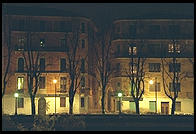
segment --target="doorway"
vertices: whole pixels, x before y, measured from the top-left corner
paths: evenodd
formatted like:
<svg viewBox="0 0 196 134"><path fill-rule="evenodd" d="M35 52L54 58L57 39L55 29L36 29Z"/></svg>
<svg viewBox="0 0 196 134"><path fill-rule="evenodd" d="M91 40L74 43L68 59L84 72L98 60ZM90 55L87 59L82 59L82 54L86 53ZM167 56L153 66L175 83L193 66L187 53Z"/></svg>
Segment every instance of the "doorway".
<svg viewBox="0 0 196 134"><path fill-rule="evenodd" d="M161 114L163 114L168 115L169 113L169 102L161 102Z"/></svg>

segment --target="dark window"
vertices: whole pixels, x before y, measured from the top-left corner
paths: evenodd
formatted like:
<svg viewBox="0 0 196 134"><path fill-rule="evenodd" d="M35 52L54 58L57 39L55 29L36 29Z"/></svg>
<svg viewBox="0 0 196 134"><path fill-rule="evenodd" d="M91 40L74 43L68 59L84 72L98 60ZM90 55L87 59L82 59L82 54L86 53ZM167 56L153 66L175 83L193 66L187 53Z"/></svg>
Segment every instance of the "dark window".
<svg viewBox="0 0 196 134"><path fill-rule="evenodd" d="M156 36L160 34L160 25L151 25L149 31L150 29L149 34L150 32L150 37L152 37Z"/></svg>
<svg viewBox="0 0 196 134"><path fill-rule="evenodd" d="M160 72L160 63L149 63L149 72Z"/></svg>
<svg viewBox="0 0 196 134"><path fill-rule="evenodd" d="M60 77L60 90L63 92L67 91L66 90L66 85L67 81L66 77Z"/></svg>
<svg viewBox="0 0 196 134"><path fill-rule="evenodd" d="M40 47L43 48L45 47L45 39L40 39Z"/></svg>
<svg viewBox="0 0 196 134"><path fill-rule="evenodd" d="M39 77L39 88L41 89L45 89L45 77Z"/></svg>
<svg viewBox="0 0 196 134"><path fill-rule="evenodd" d="M24 108L24 98L20 98L19 96L18 101L18 108Z"/></svg>
<svg viewBox="0 0 196 134"><path fill-rule="evenodd" d="M66 22L65 25L66 25L65 32L72 32L72 23L70 22Z"/></svg>
<svg viewBox="0 0 196 134"><path fill-rule="evenodd" d="M120 63L117 63L116 66L116 71L119 72L120 70Z"/></svg>
<svg viewBox="0 0 196 134"><path fill-rule="evenodd" d="M136 25L130 25L130 34L131 38L135 38L136 36Z"/></svg>
<svg viewBox="0 0 196 134"><path fill-rule="evenodd" d="M18 72L24 72L24 59L23 58L19 58L18 61Z"/></svg>
<svg viewBox="0 0 196 134"><path fill-rule="evenodd" d="M168 34L171 38L176 37L178 37L176 36L180 34L180 26L178 25L169 25L169 30L168 31L169 33Z"/></svg>
<svg viewBox="0 0 196 134"><path fill-rule="evenodd" d="M81 87L85 87L85 77L83 75L81 78L80 85L81 83Z"/></svg>
<svg viewBox="0 0 196 134"><path fill-rule="evenodd" d="M61 21L60 24L60 30L61 32L65 32L65 22Z"/></svg>
<svg viewBox="0 0 196 134"><path fill-rule="evenodd" d="M84 73L85 71L85 60L83 59L81 59L81 72Z"/></svg>
<svg viewBox="0 0 196 134"><path fill-rule="evenodd" d="M40 71L45 71L45 58L40 58Z"/></svg>
<svg viewBox="0 0 196 134"><path fill-rule="evenodd" d="M169 72L180 72L181 70L181 63L175 63L177 64L169 63Z"/></svg>
<svg viewBox="0 0 196 134"><path fill-rule="evenodd" d="M173 83L170 82L169 85L169 91L174 92ZM180 87L180 83L175 83L176 87L176 89L179 93L181 91Z"/></svg>
<svg viewBox="0 0 196 134"><path fill-rule="evenodd" d="M120 90L121 83L119 82L117 82L117 90Z"/></svg>
<svg viewBox="0 0 196 134"><path fill-rule="evenodd" d="M66 59L62 58L60 60L60 70L61 72L66 71Z"/></svg>
<svg viewBox="0 0 196 134"><path fill-rule="evenodd" d="M81 32L84 33L85 33L85 28L86 30L85 26L85 23L81 23Z"/></svg>
<svg viewBox="0 0 196 134"><path fill-rule="evenodd" d="M24 31L25 29L25 24L24 20L19 20L19 31Z"/></svg>
<svg viewBox="0 0 196 134"><path fill-rule="evenodd" d="M82 48L85 48L85 40L83 38L82 43Z"/></svg>
<svg viewBox="0 0 196 134"><path fill-rule="evenodd" d="M40 32L45 32L45 21L40 21Z"/></svg>
<svg viewBox="0 0 196 134"><path fill-rule="evenodd" d="M66 107L66 97L60 97L60 107Z"/></svg>
<svg viewBox="0 0 196 134"><path fill-rule="evenodd" d="M85 105L84 97L81 97L81 107L84 107Z"/></svg>
<svg viewBox="0 0 196 134"><path fill-rule="evenodd" d="M67 53L68 50L67 41L66 37L65 39L61 39L60 41L61 49L66 51Z"/></svg>

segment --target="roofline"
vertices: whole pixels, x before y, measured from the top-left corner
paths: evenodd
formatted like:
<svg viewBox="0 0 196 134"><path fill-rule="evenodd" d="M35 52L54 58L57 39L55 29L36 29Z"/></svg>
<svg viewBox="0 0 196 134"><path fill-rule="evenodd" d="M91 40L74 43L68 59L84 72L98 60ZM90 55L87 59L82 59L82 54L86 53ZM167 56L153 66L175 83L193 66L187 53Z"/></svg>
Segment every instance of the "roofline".
<svg viewBox="0 0 196 134"><path fill-rule="evenodd" d="M129 21L139 21L137 20L142 21L194 21L194 19L189 19L191 18L185 19L147 19L143 18L145 19L121 19L115 20L114 19L113 24L120 22Z"/></svg>

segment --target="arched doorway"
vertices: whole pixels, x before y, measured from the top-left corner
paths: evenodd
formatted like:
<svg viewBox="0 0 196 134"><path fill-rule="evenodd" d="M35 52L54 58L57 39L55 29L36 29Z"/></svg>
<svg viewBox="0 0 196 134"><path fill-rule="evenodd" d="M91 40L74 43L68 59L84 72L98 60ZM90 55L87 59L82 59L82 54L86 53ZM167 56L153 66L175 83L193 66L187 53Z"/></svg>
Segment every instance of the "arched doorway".
<svg viewBox="0 0 196 134"><path fill-rule="evenodd" d="M46 115L46 101L44 97L41 97L38 101L38 114L41 115Z"/></svg>

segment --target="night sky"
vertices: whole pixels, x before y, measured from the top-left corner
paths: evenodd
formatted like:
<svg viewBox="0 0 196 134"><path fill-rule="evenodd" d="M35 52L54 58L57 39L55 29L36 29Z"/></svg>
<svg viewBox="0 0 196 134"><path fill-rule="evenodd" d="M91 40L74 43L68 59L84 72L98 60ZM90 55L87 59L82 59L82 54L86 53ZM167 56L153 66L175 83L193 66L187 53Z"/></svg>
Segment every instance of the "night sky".
<svg viewBox="0 0 196 134"><path fill-rule="evenodd" d="M192 3L9 3L9 5L16 6L35 7L54 8L60 10L72 12L90 18L96 23L98 27L103 25L107 26L107 24L111 24L111 21L121 18L124 19L129 18L148 17L153 16L156 18L160 16L165 17L170 16L175 18L175 17L179 18L182 17L182 18L187 16L192 17L194 17L194 4Z"/></svg>

